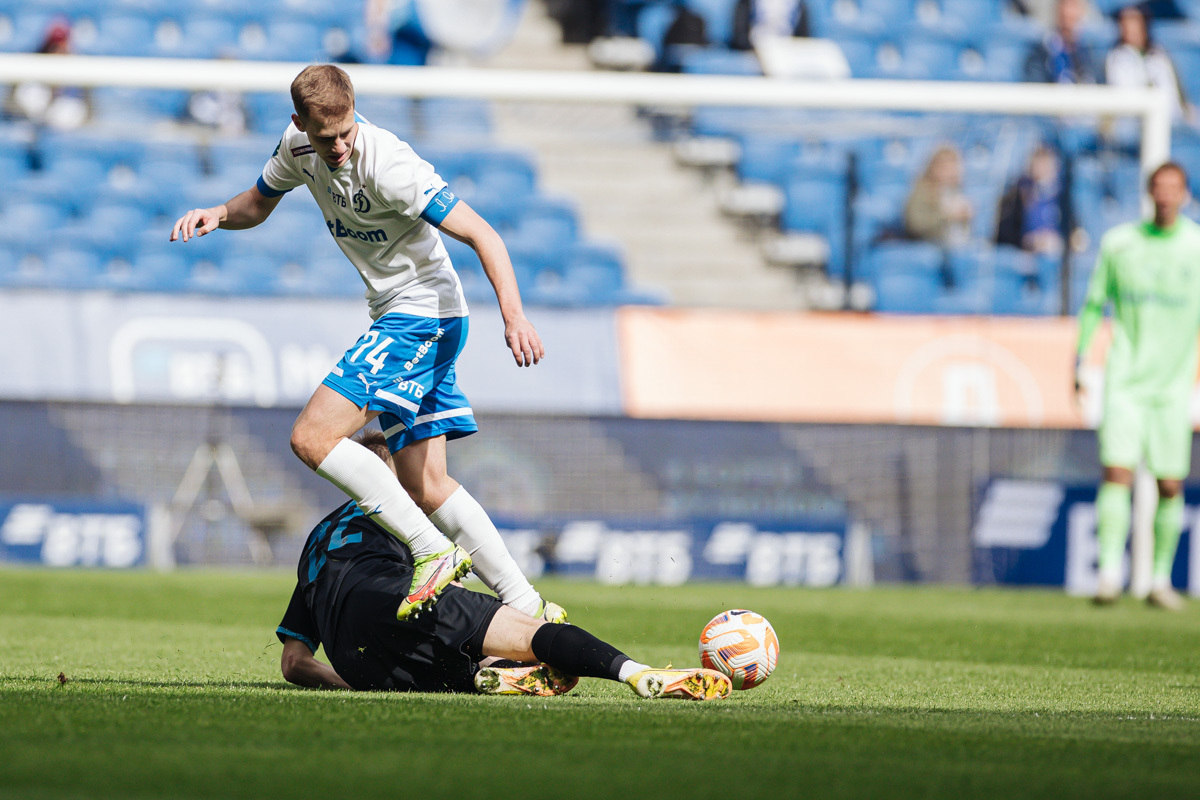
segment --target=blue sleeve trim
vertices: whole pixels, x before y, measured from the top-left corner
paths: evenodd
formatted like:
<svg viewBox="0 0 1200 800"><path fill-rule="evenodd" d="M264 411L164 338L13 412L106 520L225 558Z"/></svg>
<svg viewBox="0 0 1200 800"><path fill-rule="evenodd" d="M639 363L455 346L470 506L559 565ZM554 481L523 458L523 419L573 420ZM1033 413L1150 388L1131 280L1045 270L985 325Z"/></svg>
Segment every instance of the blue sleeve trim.
<svg viewBox="0 0 1200 800"><path fill-rule="evenodd" d="M277 628L277 634L298 640L305 644L315 654L317 649L317 645L312 640L305 636L292 631L281 626Z"/></svg>
<svg viewBox="0 0 1200 800"><path fill-rule="evenodd" d="M280 191L273 189L267 184L262 176L260 176L257 181L256 186L258 190L264 197L271 198L281 197L291 189Z"/></svg>
<svg viewBox="0 0 1200 800"><path fill-rule="evenodd" d="M440 226L446 217L459 201L459 200L447 186L432 198L421 215L422 219L436 227Z"/></svg>

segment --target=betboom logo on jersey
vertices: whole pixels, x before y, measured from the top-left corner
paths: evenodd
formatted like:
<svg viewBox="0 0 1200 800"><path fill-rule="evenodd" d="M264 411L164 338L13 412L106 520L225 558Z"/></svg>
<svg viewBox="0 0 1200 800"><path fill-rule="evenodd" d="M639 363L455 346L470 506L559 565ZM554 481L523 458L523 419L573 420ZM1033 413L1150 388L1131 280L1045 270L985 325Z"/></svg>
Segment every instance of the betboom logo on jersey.
<svg viewBox="0 0 1200 800"><path fill-rule="evenodd" d="M370 231L358 231L348 228L338 219L326 220L327 225L335 238L356 238L360 240L375 243L387 242L388 238L384 229L377 229Z"/></svg>
<svg viewBox="0 0 1200 800"><path fill-rule="evenodd" d="M0 505L0 561L35 563L56 567L82 566L93 567L127 568L144 563L144 516L141 509L129 504L98 505L63 504L59 507L46 503L17 503L7 507Z"/></svg>

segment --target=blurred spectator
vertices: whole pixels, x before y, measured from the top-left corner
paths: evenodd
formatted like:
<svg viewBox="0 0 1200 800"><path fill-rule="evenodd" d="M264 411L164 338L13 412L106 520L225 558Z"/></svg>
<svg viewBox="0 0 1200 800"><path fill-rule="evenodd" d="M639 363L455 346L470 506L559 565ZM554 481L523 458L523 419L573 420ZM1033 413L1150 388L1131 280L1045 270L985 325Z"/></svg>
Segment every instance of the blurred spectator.
<svg viewBox="0 0 1200 800"><path fill-rule="evenodd" d="M222 90L213 91L208 90L195 92L189 97L185 113L185 121L211 129L215 132L227 135L241 135L249 129L246 107L241 92Z"/></svg>
<svg viewBox="0 0 1200 800"><path fill-rule="evenodd" d="M367 0L365 10L368 35L368 54L374 60L402 66L422 66L426 64L433 45L420 26L412 0Z"/></svg>
<svg viewBox="0 0 1200 800"><path fill-rule="evenodd" d="M806 37L810 35L809 15L804 0L738 0L734 8L733 27L730 45L734 50L753 50L753 38L760 35Z"/></svg>
<svg viewBox="0 0 1200 800"><path fill-rule="evenodd" d="M1079 41L1079 28L1086 12L1085 0L1058 0L1055 17L1055 29L1047 34L1041 42L1033 46L1025 62L1024 77L1027 82L1087 84L1098 83L1101 75L1092 55Z"/></svg>
<svg viewBox="0 0 1200 800"><path fill-rule="evenodd" d="M1066 194L1062 190L1059 159L1055 151L1045 146L1040 146L1032 154L1024 171L1015 183L1006 190L1001 200L995 243L1012 245L1032 253L1050 255L1060 255L1065 247L1064 222L1068 219Z"/></svg>
<svg viewBox="0 0 1200 800"><path fill-rule="evenodd" d="M194 92L190 95L184 112L184 121L208 128L219 134L234 135L241 135L249 129L248 114L243 96L240 92L227 90L203 90ZM234 52L222 52L219 57L224 59L237 58Z"/></svg>
<svg viewBox="0 0 1200 800"><path fill-rule="evenodd" d="M1166 50L1154 42L1151 36L1150 16L1147 10L1138 4L1121 9L1118 16L1119 30L1119 40L1107 54L1105 65L1106 82L1112 85L1131 87L1164 87L1169 89L1173 102L1173 112L1175 121L1179 122L1190 116L1187 100L1181 89L1174 66Z"/></svg>
<svg viewBox="0 0 1200 800"><path fill-rule="evenodd" d="M567 44L587 44L597 37L609 33L609 0L546 0L548 14L559 23L562 33L562 43Z"/></svg>
<svg viewBox="0 0 1200 800"><path fill-rule="evenodd" d="M37 125L62 130L78 128L86 122L90 115L90 95L86 90L73 87L54 87L38 83L24 83L13 87L5 103L5 111L9 116L26 119ZM48 26L44 39L36 53L62 55L71 53L69 22L65 19L57 19Z"/></svg>
<svg viewBox="0 0 1200 800"><path fill-rule="evenodd" d="M904 230L910 238L927 241L949 248L959 247L967 243L970 237L970 223L973 217L973 210L962 189L963 167L960 152L953 145L943 145L934 152L907 199L904 210Z"/></svg>
<svg viewBox="0 0 1200 800"><path fill-rule="evenodd" d="M670 0L676 8L674 16L664 35L659 57L652 67L655 71L665 71L676 72L680 70L683 49L694 46L699 47L710 44L705 19L680 0Z"/></svg>

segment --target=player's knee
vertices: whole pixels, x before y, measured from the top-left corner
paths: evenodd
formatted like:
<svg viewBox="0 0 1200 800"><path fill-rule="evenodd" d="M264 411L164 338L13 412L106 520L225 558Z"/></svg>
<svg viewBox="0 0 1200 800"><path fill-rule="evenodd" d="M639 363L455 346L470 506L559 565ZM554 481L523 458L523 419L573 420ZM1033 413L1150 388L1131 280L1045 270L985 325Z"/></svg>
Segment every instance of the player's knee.
<svg viewBox="0 0 1200 800"><path fill-rule="evenodd" d="M1105 467L1104 472L1103 481L1110 483L1114 483L1126 486L1132 486L1134 481L1134 474L1132 470L1120 467Z"/></svg>
<svg viewBox="0 0 1200 800"><path fill-rule="evenodd" d="M1179 480L1169 479L1160 479L1158 482L1158 492L1160 497L1164 499L1170 499L1179 496L1182 492L1183 486L1183 482Z"/></svg>
<svg viewBox="0 0 1200 800"><path fill-rule="evenodd" d="M290 445L292 450L306 465L315 470L325 458L331 448L325 445L322 437L310 426L298 420L293 427L291 434Z"/></svg>

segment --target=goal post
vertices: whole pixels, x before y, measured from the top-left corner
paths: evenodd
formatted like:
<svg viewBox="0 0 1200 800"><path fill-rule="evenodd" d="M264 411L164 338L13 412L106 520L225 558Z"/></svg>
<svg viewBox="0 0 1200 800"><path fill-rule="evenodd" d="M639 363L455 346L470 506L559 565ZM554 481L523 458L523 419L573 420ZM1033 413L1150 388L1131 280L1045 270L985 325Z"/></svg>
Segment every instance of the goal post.
<svg viewBox="0 0 1200 800"><path fill-rule="evenodd" d="M799 108L833 110L916 111L1065 117L1098 116L1135 117L1142 121L1140 161L1144 173L1168 159L1171 147L1171 103L1167 89L1039 84L870 80L804 81L762 77L593 72L560 72L369 65L343 65L359 93L405 97L433 97L536 102ZM53 85L197 90L216 88L238 91L283 91L305 63L14 54L0 54L0 82L9 84L32 81Z"/></svg>

